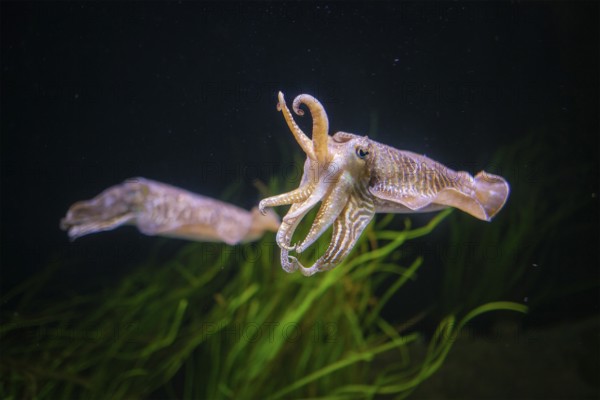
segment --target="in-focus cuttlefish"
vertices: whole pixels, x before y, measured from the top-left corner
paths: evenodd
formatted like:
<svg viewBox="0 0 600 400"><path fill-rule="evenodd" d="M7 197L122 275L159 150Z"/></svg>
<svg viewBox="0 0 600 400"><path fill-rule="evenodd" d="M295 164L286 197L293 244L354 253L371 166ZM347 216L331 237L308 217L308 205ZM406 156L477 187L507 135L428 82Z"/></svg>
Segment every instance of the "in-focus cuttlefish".
<svg viewBox="0 0 600 400"><path fill-rule="evenodd" d="M279 92L277 109L282 111L285 119L296 140L307 156L300 186L293 191L264 199L258 205L262 213L266 208L291 204L290 209L282 221L276 236L277 243L281 249L281 265L288 273L298 269L307 276L334 268L349 254L362 232L376 213L409 213L439 210L448 207L455 207L485 221L490 221L503 206L509 194L509 184L501 177L481 171L474 178L466 172L456 172L433 160L421 155L397 149L371 140L367 137L344 132L338 132L330 137L328 133L328 120L325 110L318 100L307 94L300 95L292 102L295 114L304 115L300 105L304 104L310 111L313 121L312 139L308 138L295 122L285 102L283 94ZM301 253L317 240L333 224L333 230L330 243L324 254L310 267L304 267L290 252ZM305 215L320 202L320 207L307 236L298 243L291 244L294 231Z"/></svg>
<svg viewBox="0 0 600 400"><path fill-rule="evenodd" d="M65 218L61 220L60 227L67 232L72 240L85 235L102 231L111 230L123 225L135 225L144 234L179 238L196 241L217 242L224 242L230 245L256 240L263 236L265 231L277 231L279 224L279 218L274 212L264 215L255 207L251 212L224 202L192 193L170 185L142 178L134 178L107 189L91 200L77 202L70 207Z"/></svg>

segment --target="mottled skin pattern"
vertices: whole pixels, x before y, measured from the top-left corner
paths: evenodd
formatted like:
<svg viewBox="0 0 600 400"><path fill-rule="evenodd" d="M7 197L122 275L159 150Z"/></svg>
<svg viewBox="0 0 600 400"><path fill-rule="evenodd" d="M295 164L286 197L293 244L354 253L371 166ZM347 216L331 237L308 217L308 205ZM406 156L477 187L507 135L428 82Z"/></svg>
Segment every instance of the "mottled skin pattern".
<svg viewBox="0 0 600 400"><path fill-rule="evenodd" d="M197 241L224 242L230 245L259 239L267 231L278 231L279 219L274 212L263 216L255 207L251 212L221 201L195 194L173 186L143 178L134 178L107 189L91 200L77 202L70 207L65 218L61 220L61 228L68 231L68 235L72 240L88 234L114 229L122 225L134 225L144 234L179 238Z"/></svg>
<svg viewBox="0 0 600 400"><path fill-rule="evenodd" d="M482 172L473 177L466 172L456 172L424 156L390 147L361 136L340 131L329 137L327 116L323 107L317 99L305 93L295 98L292 108L297 115L304 115L299 105L303 104L310 110L313 120L312 140L297 126L281 92L278 96L278 106L295 138L307 156L300 186L295 190L262 200L259 205L260 212L265 212L266 208L283 205L291 205L279 228L276 239L281 251L281 265L288 273L298 269L307 276L334 268L347 256L376 212L403 213L434 211L450 206L458 208L482 220L488 221L502 208L509 194L509 185L502 177ZM304 267L290 252L300 253L310 246L333 224L332 240L323 255L310 267ZM306 214L320 202L320 208L307 236L298 243L292 244L292 237L296 228Z"/></svg>

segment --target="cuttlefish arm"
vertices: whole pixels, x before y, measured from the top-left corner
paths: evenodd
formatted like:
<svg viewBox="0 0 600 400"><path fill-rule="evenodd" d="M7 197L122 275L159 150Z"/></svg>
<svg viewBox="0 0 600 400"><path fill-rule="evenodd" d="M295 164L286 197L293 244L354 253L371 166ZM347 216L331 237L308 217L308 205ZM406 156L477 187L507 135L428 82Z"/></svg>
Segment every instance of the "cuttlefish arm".
<svg viewBox="0 0 600 400"><path fill-rule="evenodd" d="M344 260L353 249L362 232L368 225L372 219L375 213L375 208L370 198L363 193L357 192L353 192L343 208L333 222L333 228L331 241L325 253L310 267L304 267L296 257L290 256L291 262L297 265L303 275L310 276L316 273L331 270ZM311 238L312 230L316 228L314 224L305 241L301 246L307 247L315 241L318 237ZM319 230L318 235L322 234L324 230Z"/></svg>
<svg viewBox="0 0 600 400"><path fill-rule="evenodd" d="M135 225L143 234L171 237L197 241L224 242L231 245L259 239L267 231L276 231L279 227L279 218L272 212L263 214L256 208L248 211L227 203L187 191L173 186L143 178L134 178L107 189L91 200L77 202L70 207L65 218L61 220L60 227L68 232L69 237L73 240L79 237L93 233L111 230L123 225Z"/></svg>
<svg viewBox="0 0 600 400"><path fill-rule="evenodd" d="M349 254L362 232L376 212L387 213L410 213L434 211L453 206L466 212L481 220L490 221L504 205L509 195L509 185L502 177L482 171L474 177L465 172L456 172L429 158L413 153L396 149L358 135L341 132L329 137L327 116L322 105L310 95L300 95L293 101L293 109L296 114L303 115L300 104L307 106L313 118L312 138L308 138L295 122L280 91L277 105L296 140L307 156L300 188L293 191L262 200L258 208L263 211L268 207L287 205L291 206L278 231L277 242L281 249L282 267L289 272L300 269L303 274L309 275L335 267ZM332 224L334 231L327 251L309 267L304 267L291 252L301 253L316 241ZM297 227L306 214L320 203L320 207L307 236L297 244L292 245L293 235Z"/></svg>

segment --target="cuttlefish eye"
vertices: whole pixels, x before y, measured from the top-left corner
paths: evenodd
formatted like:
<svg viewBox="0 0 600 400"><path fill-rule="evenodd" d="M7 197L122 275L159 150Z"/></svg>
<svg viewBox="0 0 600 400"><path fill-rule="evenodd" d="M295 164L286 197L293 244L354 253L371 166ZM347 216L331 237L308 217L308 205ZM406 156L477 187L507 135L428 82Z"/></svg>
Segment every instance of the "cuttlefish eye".
<svg viewBox="0 0 600 400"><path fill-rule="evenodd" d="M359 147L357 147L356 150L356 155L361 159L365 159L369 152Z"/></svg>

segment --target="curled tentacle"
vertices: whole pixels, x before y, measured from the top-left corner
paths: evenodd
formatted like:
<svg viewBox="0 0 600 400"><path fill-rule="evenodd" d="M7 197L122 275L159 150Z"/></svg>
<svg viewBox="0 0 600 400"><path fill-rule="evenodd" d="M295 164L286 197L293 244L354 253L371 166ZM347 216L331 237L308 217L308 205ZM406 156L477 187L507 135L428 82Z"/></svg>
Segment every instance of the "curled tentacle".
<svg viewBox="0 0 600 400"><path fill-rule="evenodd" d="M282 222L276 236L276 242L280 248L290 251L293 251L297 246L291 244L291 240L296 227L297 227L298 223L295 224Z"/></svg>
<svg viewBox="0 0 600 400"><path fill-rule="evenodd" d="M313 185L313 190L309 197L294 210L290 210L284 217L284 221L289 221L293 220L297 218L301 215L305 215L311 209L326 195L330 187L329 183L324 181L320 181L317 185Z"/></svg>
<svg viewBox="0 0 600 400"><path fill-rule="evenodd" d="M303 217L307 214L309 210L307 210L296 218L287 222L282 221L282 222L276 236L276 241L278 245L282 250L281 258L287 262L288 258L287 257L288 251L294 250L296 246L290 244L295 230L301 221ZM290 212L294 211L301 206L297 203L290 208ZM284 269L288 270L284 265Z"/></svg>
<svg viewBox="0 0 600 400"><path fill-rule="evenodd" d="M295 272L299 267L299 263L295 257L291 256L289 256L289 252L285 249L281 249L281 253L280 258L282 267L286 272L291 273Z"/></svg>
<svg viewBox="0 0 600 400"><path fill-rule="evenodd" d="M315 191L315 184L309 182L292 191L268 198L262 200L259 204L259 209L264 215L266 212L265 208L283 205L292 204L288 214L295 212ZM292 251L296 246L291 245L291 241L293 233L302 218L309 210L308 209L294 218L287 218L286 221L282 221L277 232L276 239L277 244L283 249Z"/></svg>
<svg viewBox="0 0 600 400"><path fill-rule="evenodd" d="M301 147L308 157L314 160L317 160L314 149L313 143L299 127L294 120L292 115L286 105L283 93L280 91L278 94L278 100L277 109L283 112L284 117L289 128L292 132L295 138Z"/></svg>
<svg viewBox="0 0 600 400"><path fill-rule="evenodd" d="M264 213L266 208L269 207L291 204L288 214L285 217L285 221L282 221L277 232L276 239L277 244L285 251L291 251L295 249L295 245L291 245L292 236L296 228L302 219L310 210L310 208L300 209L304 203L318 192L317 185L314 180L309 177L310 173L306 173L306 168L302 179L300 187L292 191L268 198L262 200L259 204L259 210ZM285 259L287 263L287 256L282 256L282 260ZM294 214L291 218L289 214Z"/></svg>
<svg viewBox="0 0 600 400"><path fill-rule="evenodd" d="M261 200L259 204L259 209L262 214L266 214L266 208L290 204L295 204L301 202L303 202L310 197L311 194L314 190L315 185L311 183L306 183L308 184L303 185L296 189L289 192L274 196Z"/></svg>
<svg viewBox="0 0 600 400"><path fill-rule="evenodd" d="M323 106L319 101L312 96L307 94L303 94L296 97L293 102L293 109L296 114L303 115L304 113L300 108L300 104L304 104L309 108L313 121L312 144L317 161L323 165L327 164L331 159L331 155L329 154L328 145L329 138L328 133L328 118Z"/></svg>

